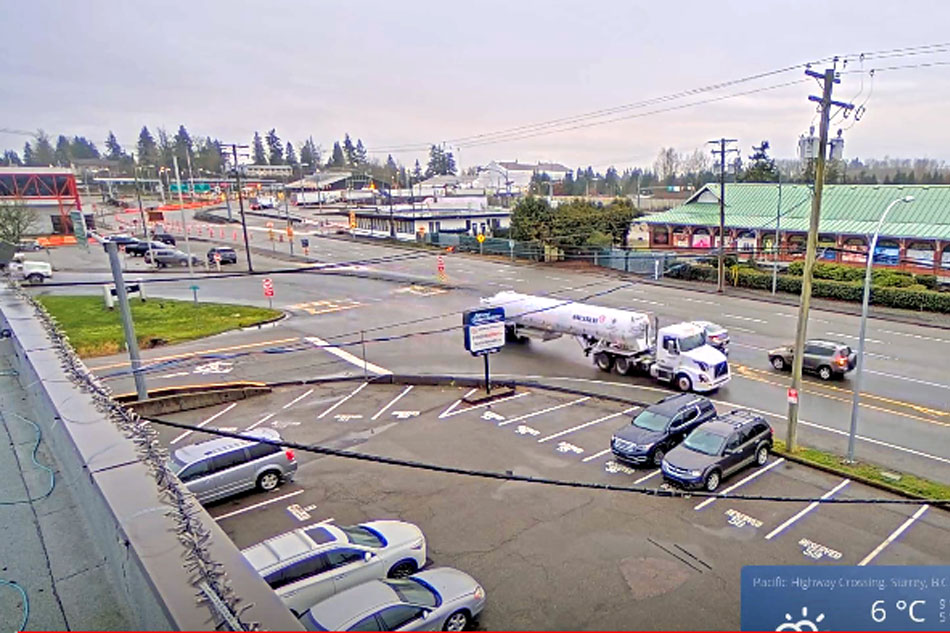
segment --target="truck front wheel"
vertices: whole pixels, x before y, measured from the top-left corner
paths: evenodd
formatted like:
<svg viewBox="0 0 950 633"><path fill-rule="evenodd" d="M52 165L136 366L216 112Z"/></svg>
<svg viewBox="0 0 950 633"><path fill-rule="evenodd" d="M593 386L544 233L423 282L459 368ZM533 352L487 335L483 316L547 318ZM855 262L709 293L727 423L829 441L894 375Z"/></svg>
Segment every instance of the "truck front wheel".
<svg viewBox="0 0 950 633"><path fill-rule="evenodd" d="M622 356L618 356L615 361L615 367L616 373L623 375L628 375L631 371L633 366L628 357Z"/></svg>
<svg viewBox="0 0 950 633"><path fill-rule="evenodd" d="M675 381L676 385L679 391L688 392L692 390L692 382L690 378L687 374L677 374Z"/></svg>
<svg viewBox="0 0 950 633"><path fill-rule="evenodd" d="M38 284L43 283L44 279L43 275L36 273L32 273L27 276L26 279L29 283L34 284Z"/></svg>
<svg viewBox="0 0 950 633"><path fill-rule="evenodd" d="M594 355L594 363L601 371L609 372L613 366L614 360L613 356L605 352L599 352Z"/></svg>

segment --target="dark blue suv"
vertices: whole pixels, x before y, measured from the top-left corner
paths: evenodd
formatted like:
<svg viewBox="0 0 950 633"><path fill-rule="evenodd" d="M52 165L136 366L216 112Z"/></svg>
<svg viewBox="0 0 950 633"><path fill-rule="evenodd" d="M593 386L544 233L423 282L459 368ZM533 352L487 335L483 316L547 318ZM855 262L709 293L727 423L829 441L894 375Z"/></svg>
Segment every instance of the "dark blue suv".
<svg viewBox="0 0 950 633"><path fill-rule="evenodd" d="M630 423L617 430L611 438L611 450L620 461L635 465L644 465L649 464L660 466L665 454L685 438L687 434L701 424L716 417L716 411L711 401L704 397L689 393L681 393L672 395L650 406L633 417Z"/></svg>

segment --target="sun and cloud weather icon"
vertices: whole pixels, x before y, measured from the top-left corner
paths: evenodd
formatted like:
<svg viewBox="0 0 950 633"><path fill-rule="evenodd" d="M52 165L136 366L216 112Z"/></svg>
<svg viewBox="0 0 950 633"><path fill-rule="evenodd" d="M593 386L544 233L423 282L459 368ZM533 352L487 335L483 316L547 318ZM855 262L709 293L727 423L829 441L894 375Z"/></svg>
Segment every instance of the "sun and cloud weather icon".
<svg viewBox="0 0 950 633"><path fill-rule="evenodd" d="M787 612L785 615L785 621L778 626L774 631L789 631L802 632L819 631L818 625L824 620L825 616L823 613L819 614L813 620L809 618L807 607L802 607L801 612L801 619L797 621L793 621L793 616Z"/></svg>

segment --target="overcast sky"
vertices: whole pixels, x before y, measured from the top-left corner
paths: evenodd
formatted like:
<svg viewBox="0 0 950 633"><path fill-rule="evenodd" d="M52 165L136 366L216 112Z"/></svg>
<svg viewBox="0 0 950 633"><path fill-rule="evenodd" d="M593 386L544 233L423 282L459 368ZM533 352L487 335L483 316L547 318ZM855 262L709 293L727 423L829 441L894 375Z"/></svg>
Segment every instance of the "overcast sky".
<svg viewBox="0 0 950 633"><path fill-rule="evenodd" d="M101 146L109 128L131 150L142 124L174 130L183 122L192 134L249 144L254 131L275 127L282 138L297 143L310 134L326 150L347 131L373 149L443 142L455 145L463 167L493 159L554 160L572 166L651 165L661 145L688 152L719 136L738 137L744 155L753 144L768 138L777 157L794 157L797 138L816 117L807 97L819 88L812 82L586 128L487 145L452 140L651 99L834 55L950 42L950 2L935 0L793 1L558 2L551 0L356 2L199 0L153 3L97 0L58 2L38 1L7 4L0 42L0 127L88 136ZM862 73L844 75L834 97L867 104L865 117L846 132L846 157L927 157L950 160L950 65L876 73L873 83ZM803 76L796 70L722 90L625 113L635 114L792 81ZM950 63L950 52L926 56L907 56L864 62L864 69L937 61ZM21 150L26 137L0 132L0 147ZM407 165L425 152L392 152Z"/></svg>

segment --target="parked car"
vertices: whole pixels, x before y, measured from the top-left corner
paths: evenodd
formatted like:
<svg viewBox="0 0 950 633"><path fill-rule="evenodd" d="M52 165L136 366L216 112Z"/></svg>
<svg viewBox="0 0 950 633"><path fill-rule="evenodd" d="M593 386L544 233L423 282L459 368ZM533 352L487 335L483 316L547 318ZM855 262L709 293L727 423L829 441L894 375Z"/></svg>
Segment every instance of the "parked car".
<svg viewBox="0 0 950 633"><path fill-rule="evenodd" d="M313 606L298 618L308 631L463 631L484 608L486 598L485 591L477 581L466 573L450 568L433 568L403 579L370 581L342 592Z"/></svg>
<svg viewBox="0 0 950 633"><path fill-rule="evenodd" d="M723 326L707 321L698 320L700 321L692 321L693 324L703 329L706 336L706 340L708 344L718 349L728 356L728 344L730 340L728 330Z"/></svg>
<svg viewBox="0 0 950 633"><path fill-rule="evenodd" d="M636 465L652 464L659 467L667 452L678 444L697 426L716 417L716 410L712 402L705 397L689 393L680 393L665 398L641 411L632 418L631 422L618 429L611 438L611 450L619 460Z"/></svg>
<svg viewBox="0 0 950 633"><path fill-rule="evenodd" d="M390 520L381 520L350 526L339 526L325 522L298 529L273 537L241 551L249 563L277 593L287 606L299 614L318 602L344 590L370 580L388 578L406 577L421 569L426 560L426 540L420 529L413 524Z"/></svg>
<svg viewBox="0 0 950 633"><path fill-rule="evenodd" d="M157 251L145 252L144 257L146 263L154 263L157 267L162 268L173 266L177 266L184 267L188 266L188 257L187 253L174 249L165 248ZM193 266L201 265L201 261L196 255L191 256Z"/></svg>
<svg viewBox="0 0 950 633"><path fill-rule="evenodd" d="M815 373L823 380L827 381L835 377L841 377L856 367L856 355L847 344L825 340L812 339L805 342L802 362L803 370ZM794 347L789 345L773 349L768 351L769 362L777 370L791 369L794 353Z"/></svg>
<svg viewBox="0 0 950 633"><path fill-rule="evenodd" d="M139 240L133 236L126 234L115 234L102 237L102 242L112 242L123 246L137 243Z"/></svg>
<svg viewBox="0 0 950 633"><path fill-rule="evenodd" d="M154 251L159 250L167 250L167 245L161 242L155 241L139 241L136 243L128 245L125 249L127 253L133 256L145 256L150 249Z"/></svg>
<svg viewBox="0 0 950 633"><path fill-rule="evenodd" d="M172 246L176 246L177 242L175 237L170 234L164 233L155 233L152 237L154 240Z"/></svg>
<svg viewBox="0 0 950 633"><path fill-rule="evenodd" d="M213 264L215 260L214 257L216 253L220 255L220 264L237 264L237 254L234 248L228 247L212 247L207 253L207 258L209 263Z"/></svg>
<svg viewBox="0 0 950 633"><path fill-rule="evenodd" d="M736 410L701 425L691 432L681 444L667 453L661 467L664 480L688 489L703 488L710 492L715 491L725 477L752 463L761 466L767 463L773 440L772 429L763 417L746 410Z"/></svg>
<svg viewBox="0 0 950 633"><path fill-rule="evenodd" d="M32 252L42 250L42 247L38 240L34 239L21 239L17 246L17 250L25 252Z"/></svg>
<svg viewBox="0 0 950 633"><path fill-rule="evenodd" d="M46 262L24 260L18 253L8 265L9 273L15 278L27 281L32 284L38 284L52 278L52 267L50 263Z"/></svg>
<svg viewBox="0 0 950 633"><path fill-rule="evenodd" d="M220 438L183 447L174 451L169 462L170 468L202 504L255 489L267 492L275 489L281 481L291 481L297 469L297 463L293 451L272 444L281 442L281 437L275 429L261 428L241 434L247 439ZM264 443L259 440L267 440L272 443Z"/></svg>

